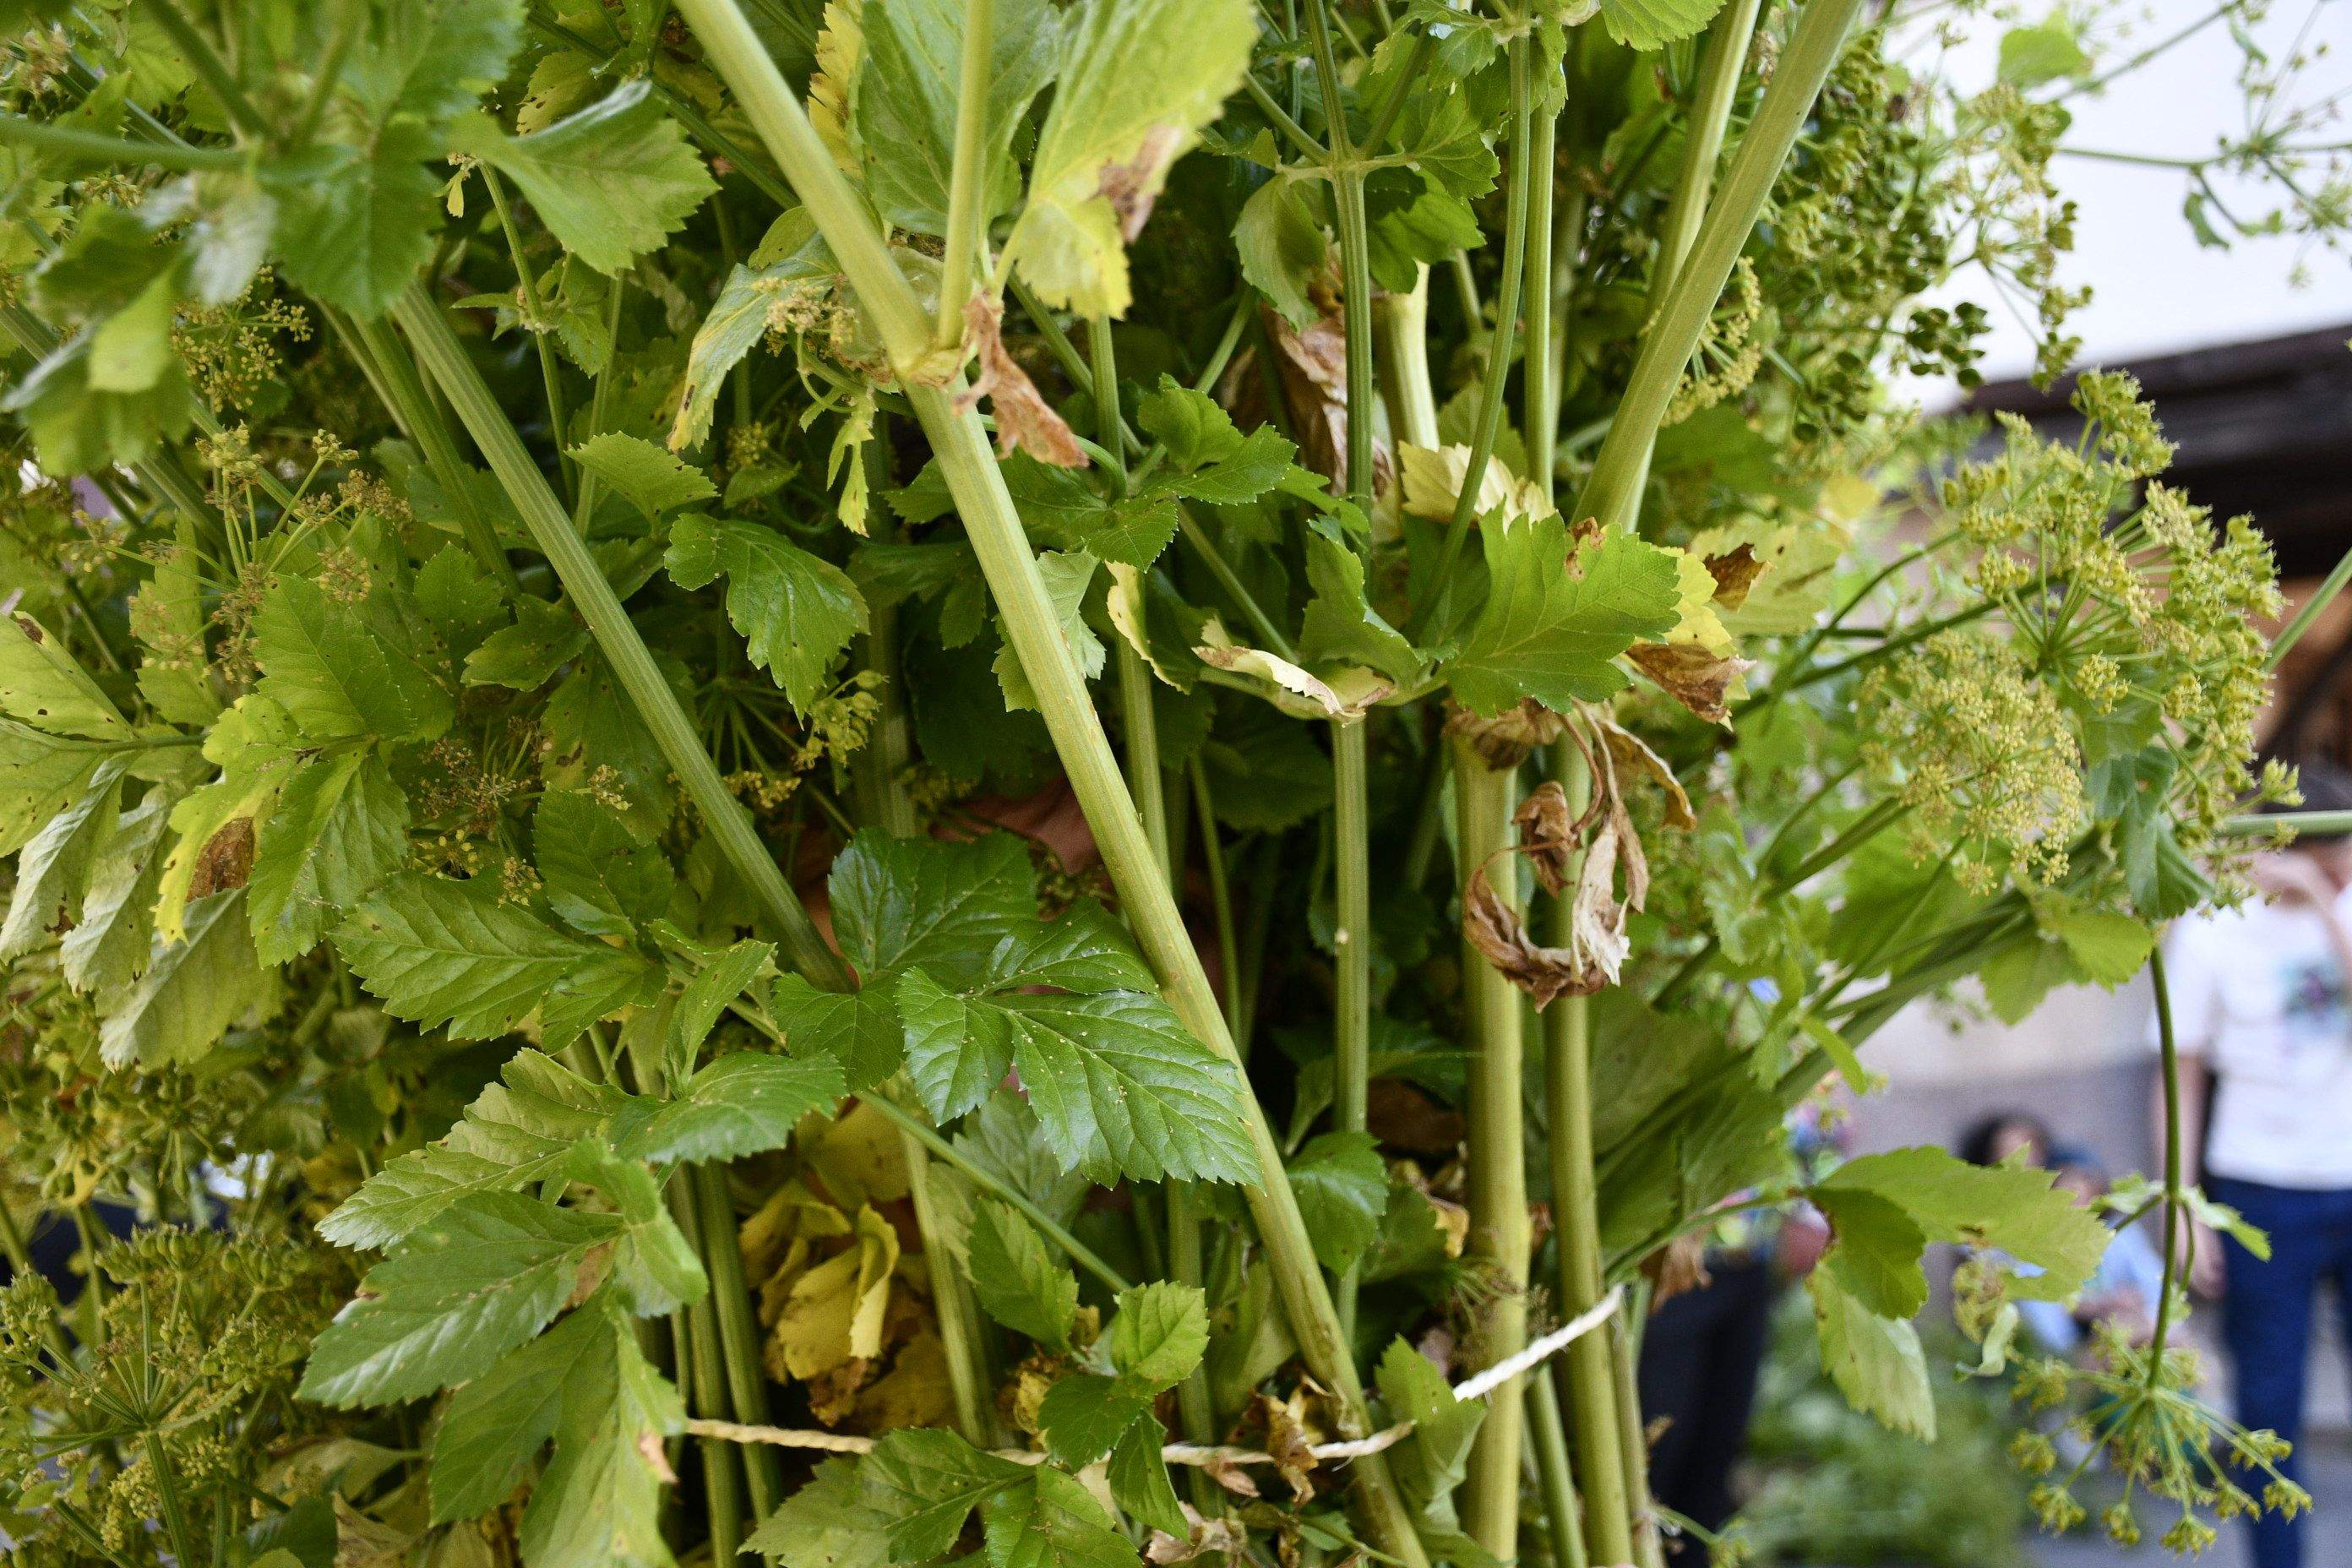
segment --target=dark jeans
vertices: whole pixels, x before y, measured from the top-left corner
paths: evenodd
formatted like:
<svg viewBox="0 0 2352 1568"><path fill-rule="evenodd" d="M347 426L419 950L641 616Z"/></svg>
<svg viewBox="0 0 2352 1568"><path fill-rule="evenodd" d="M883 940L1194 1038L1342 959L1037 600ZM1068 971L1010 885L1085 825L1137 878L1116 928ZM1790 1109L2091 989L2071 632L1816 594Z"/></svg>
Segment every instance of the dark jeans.
<svg viewBox="0 0 2352 1568"><path fill-rule="evenodd" d="M1651 1318L1643 1333L1638 1375L1640 1404L1645 1422L1669 1421L1651 1452L1651 1486L1657 1501L1713 1531L1727 1523L1736 1507L1728 1481L1744 1447L1768 1336L1775 1285L1769 1266L1761 1261L1711 1264L1712 1284L1671 1299Z"/></svg>
<svg viewBox="0 0 2352 1568"><path fill-rule="evenodd" d="M2269 1237L2272 1258L2260 1260L2234 1239L2224 1237L2226 1280L2221 1306L2222 1331L2235 1382L2237 1419L2247 1427L2270 1430L2299 1447L2302 1436L2314 1304L2322 1281L2334 1281L2347 1343L2352 1343L2352 1190L2294 1190L2227 1178L2212 1178L2205 1185L2212 1197L2235 1208ZM2304 1568L2306 1524L2266 1515L2252 1523L2255 1568ZM2290 1478L2302 1479L2299 1454L2281 1467Z"/></svg>

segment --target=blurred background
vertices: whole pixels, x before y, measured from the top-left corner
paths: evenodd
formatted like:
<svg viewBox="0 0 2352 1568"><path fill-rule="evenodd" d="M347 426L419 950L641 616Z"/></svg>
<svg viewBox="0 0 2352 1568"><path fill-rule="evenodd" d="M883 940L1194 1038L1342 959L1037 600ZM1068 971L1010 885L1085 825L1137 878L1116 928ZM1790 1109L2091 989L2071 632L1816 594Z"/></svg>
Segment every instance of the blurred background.
<svg viewBox="0 0 2352 1568"><path fill-rule="evenodd" d="M2291 615L2352 547L2352 270L2342 250L2294 232L2296 204L2322 209L2343 197L2307 179L2286 190L2261 155L2265 143L2352 147L2337 107L2352 95L2352 0L2300 0L2250 17L2200 0L1960 16L1971 37L1955 47L1937 36L1952 7L1925 7L1913 26L1920 55L1942 54L1962 86L1996 80L2005 30L2053 19L2097 40L2090 92L2076 94L2056 174L2078 213L2061 282L2092 290L2064 329L2081 339L2074 366L2129 370L2153 398L2179 454L2172 479L2219 520L2250 513L2275 550ZM2022 1424L2004 1402L1954 1384L1935 1458L1852 1415L1820 1377L1801 1301L1784 1300L1761 1388L1738 1484L1760 1559L1782 1563L2067 1568L2173 1560L2153 1539L2133 1549L2110 1544L2093 1523L2057 1540L2036 1532L2006 1446ZM2150 998L2143 980L2114 994L2087 987L2057 992L2024 1023L2011 1026L1968 1004L1916 1007L1873 1040L1870 1062L1892 1085L1848 1107L1838 1137L1853 1153L1925 1143L1958 1150L1993 1120L2030 1115L2065 1158L2088 1157L2107 1173L2160 1169L2150 1112L2155 1071ZM2053 436L2072 431L2071 379L2041 388L2031 380L2042 338L2030 308L1969 270L1945 289L1946 302L1976 301L1992 319L1979 386L1913 382L1905 390L1927 411L2016 412ZM2263 742L2269 755L2352 766L2352 599L2338 598L2280 669ZM2352 1566L2352 1395L2343 1328L2352 1303L2339 1300L2317 1312L2305 1476L2317 1502L2306 1561L2316 1568ZM2191 1331L2209 1352L2210 1395L2228 1408L2225 1373L2206 1306ZM2236 1568L2252 1561L2242 1530L2227 1529L2203 1562ZM2256 232L2284 208L2278 234Z"/></svg>

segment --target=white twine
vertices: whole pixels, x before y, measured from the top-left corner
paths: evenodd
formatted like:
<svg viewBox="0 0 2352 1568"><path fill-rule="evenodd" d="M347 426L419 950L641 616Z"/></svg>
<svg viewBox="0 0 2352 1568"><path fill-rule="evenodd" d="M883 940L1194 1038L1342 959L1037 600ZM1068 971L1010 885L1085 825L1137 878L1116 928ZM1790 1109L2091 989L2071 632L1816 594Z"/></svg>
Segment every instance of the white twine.
<svg viewBox="0 0 2352 1568"><path fill-rule="evenodd" d="M1479 1400L1554 1355L1608 1320L1622 1304L1622 1289L1613 1289L1598 1304L1507 1358L1453 1386L1455 1401ZM862 1455L875 1447L875 1438L815 1429L797 1429L693 1418L683 1424L686 1435L745 1444L754 1444ZM1165 1445L1160 1453L1165 1463L1198 1467L1279 1463L1275 1455L1246 1448L1180 1443ZM1407 1420L1361 1438L1310 1446L1308 1451L1317 1460L1353 1458L1381 1453L1411 1435L1415 1424ZM999 1449L995 1456L1016 1463L1039 1465L1047 1456L1030 1449Z"/></svg>

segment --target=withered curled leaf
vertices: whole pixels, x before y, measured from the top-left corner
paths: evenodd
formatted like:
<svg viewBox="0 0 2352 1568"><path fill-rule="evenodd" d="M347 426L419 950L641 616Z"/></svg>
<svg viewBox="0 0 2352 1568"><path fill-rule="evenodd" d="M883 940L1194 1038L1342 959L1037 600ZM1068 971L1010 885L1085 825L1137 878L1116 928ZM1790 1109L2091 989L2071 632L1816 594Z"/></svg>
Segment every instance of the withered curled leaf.
<svg viewBox="0 0 2352 1568"><path fill-rule="evenodd" d="M990 396L996 421L997 448L1001 456L1018 448L1042 462L1062 468L1086 468L1090 461L1066 421L1048 404L1030 376L1009 353L1002 342L1002 305L977 294L964 305L965 322L977 353L979 371L970 385L954 398L959 411L971 408L982 395Z"/></svg>

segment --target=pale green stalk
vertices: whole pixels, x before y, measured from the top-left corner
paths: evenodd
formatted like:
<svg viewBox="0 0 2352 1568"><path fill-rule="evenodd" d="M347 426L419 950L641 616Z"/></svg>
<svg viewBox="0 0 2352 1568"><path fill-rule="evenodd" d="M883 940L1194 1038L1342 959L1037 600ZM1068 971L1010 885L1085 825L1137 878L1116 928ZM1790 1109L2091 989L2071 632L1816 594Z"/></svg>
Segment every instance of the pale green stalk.
<svg viewBox="0 0 2352 1568"><path fill-rule="evenodd" d="M962 340L964 307L971 293L973 266L980 241L981 206L986 182L983 160L993 27L993 0L963 0L963 36L960 66L955 140L936 336L938 346L950 349Z"/></svg>
<svg viewBox="0 0 2352 1568"><path fill-rule="evenodd" d="M1740 141L1721 189L1709 205L1691 253L1645 328L1632 375L1588 479L1569 515L1576 519L1596 519L1605 529L1632 526L1639 469L1733 269L1857 16L1863 0L1808 0L1788 45L1781 52L1761 104Z"/></svg>
<svg viewBox="0 0 2352 1568"><path fill-rule="evenodd" d="M905 393L925 429L1050 734L1138 940L1183 1025L1239 1071L1235 1047L1123 780L976 414L954 408L955 387L908 383ZM833 250L894 363L916 365L928 347L930 324L873 225L734 0L679 0L677 10L705 44L708 62L726 80ZM1245 1189L1297 1341L1307 1366L1333 1394L1338 1426L1351 1433L1370 1430L1362 1382L1340 1329L1273 1134L1255 1097L1244 1091L1239 1107L1255 1157L1259 1184ZM1372 1543L1414 1568L1427 1561L1384 1457L1372 1454L1351 1463L1358 1497Z"/></svg>
<svg viewBox="0 0 2352 1568"><path fill-rule="evenodd" d="M1699 76L1687 113L1685 158L1664 216L1648 296L1654 307L1662 301L1697 238L1757 19L1760 0L1729 0L1710 26ZM1637 511L1654 450L1656 431L1652 429L1643 440L1629 487Z"/></svg>
<svg viewBox="0 0 2352 1568"><path fill-rule="evenodd" d="M760 1329L754 1317L740 1246L737 1221L728 1194L723 1165L708 1163L688 1168L688 1176L700 1226L699 1253L711 1285L708 1301L715 1318L721 1349L720 1368L737 1420L752 1425L772 1422ZM744 1461L751 1519L762 1521L782 1499L774 1455L746 1448Z"/></svg>
<svg viewBox="0 0 2352 1568"><path fill-rule="evenodd" d="M1361 1132L1368 1125L1371 1002L1371 930L1367 740L1368 721L1361 717L1334 720L1329 725L1334 763L1335 949L1333 1119L1338 1131ZM1357 1269L1352 1266L1335 1278L1334 1290L1342 1330L1352 1339L1358 1285Z"/></svg>
<svg viewBox="0 0 2352 1568"><path fill-rule="evenodd" d="M711 1300L708 1297L688 1305L676 1315L684 1323L679 1342L683 1363L676 1381L702 1417L726 1420L731 1414L719 1368L723 1359ZM713 1563L731 1564L739 1554L742 1534L739 1472L731 1444L708 1437L698 1440ZM688 1172L681 1170L673 1174L667 1194L674 1217L698 1255L704 1253L702 1229Z"/></svg>
<svg viewBox="0 0 2352 1568"><path fill-rule="evenodd" d="M748 812L729 790L679 701L525 446L436 308L413 285L394 306L394 318L488 461L671 768L699 811L709 834L759 905L764 928L781 942L792 964L819 986L840 991L851 987L848 968L825 942L759 836Z"/></svg>
<svg viewBox="0 0 2352 1568"><path fill-rule="evenodd" d="M1557 115L1539 115L1530 143L1529 157L1535 177L1531 183L1528 219L1525 347L1523 353L1523 434L1528 452L1528 479L1550 498L1556 482L1559 406L1551 346L1553 336L1553 214L1556 176Z"/></svg>
<svg viewBox="0 0 2352 1568"><path fill-rule="evenodd" d="M1331 0L1310 0L1307 9L1325 117L1342 275L1342 309L1345 341L1346 443L1345 483L1349 498L1369 514L1372 504L1374 361L1371 283L1364 169L1356 155L1344 108L1343 87L1333 47L1328 9Z"/></svg>
<svg viewBox="0 0 2352 1568"><path fill-rule="evenodd" d="M1430 269L1425 264L1418 268L1413 289L1404 293L1385 295L1376 302L1375 322L1380 340L1378 362L1383 395L1392 430L1401 442L1434 447L1438 437L1437 412L1428 364L1426 335Z"/></svg>
<svg viewBox="0 0 2352 1568"><path fill-rule="evenodd" d="M1527 1293L1531 1240L1525 1171L1522 1004L1517 988L1465 936L1462 951L1466 1041L1472 1054L1468 1103L1467 1188L1470 1236L1465 1250L1492 1271L1475 1312L1473 1343L1486 1364L1502 1362L1524 1348L1527 1332ZM1509 1563L1517 1555L1524 1394L1524 1373L1494 1392L1469 1458L1463 1511L1465 1532L1492 1557ZM1489 768L1466 741L1452 741L1461 882L1466 901L1471 879L1495 858L1490 886L1504 904L1517 907L1517 868L1512 858L1515 770Z"/></svg>
<svg viewBox="0 0 2352 1568"><path fill-rule="evenodd" d="M1606 1339L1615 1394L1620 1452L1623 1458L1627 1500L1635 1547L1642 1568L1664 1568L1664 1547L1648 1486L1646 1432L1640 1407L1637 1371L1642 1329L1646 1321L1652 1300L1647 1279L1636 1279L1626 1283L1622 1309L1593 1338Z"/></svg>

